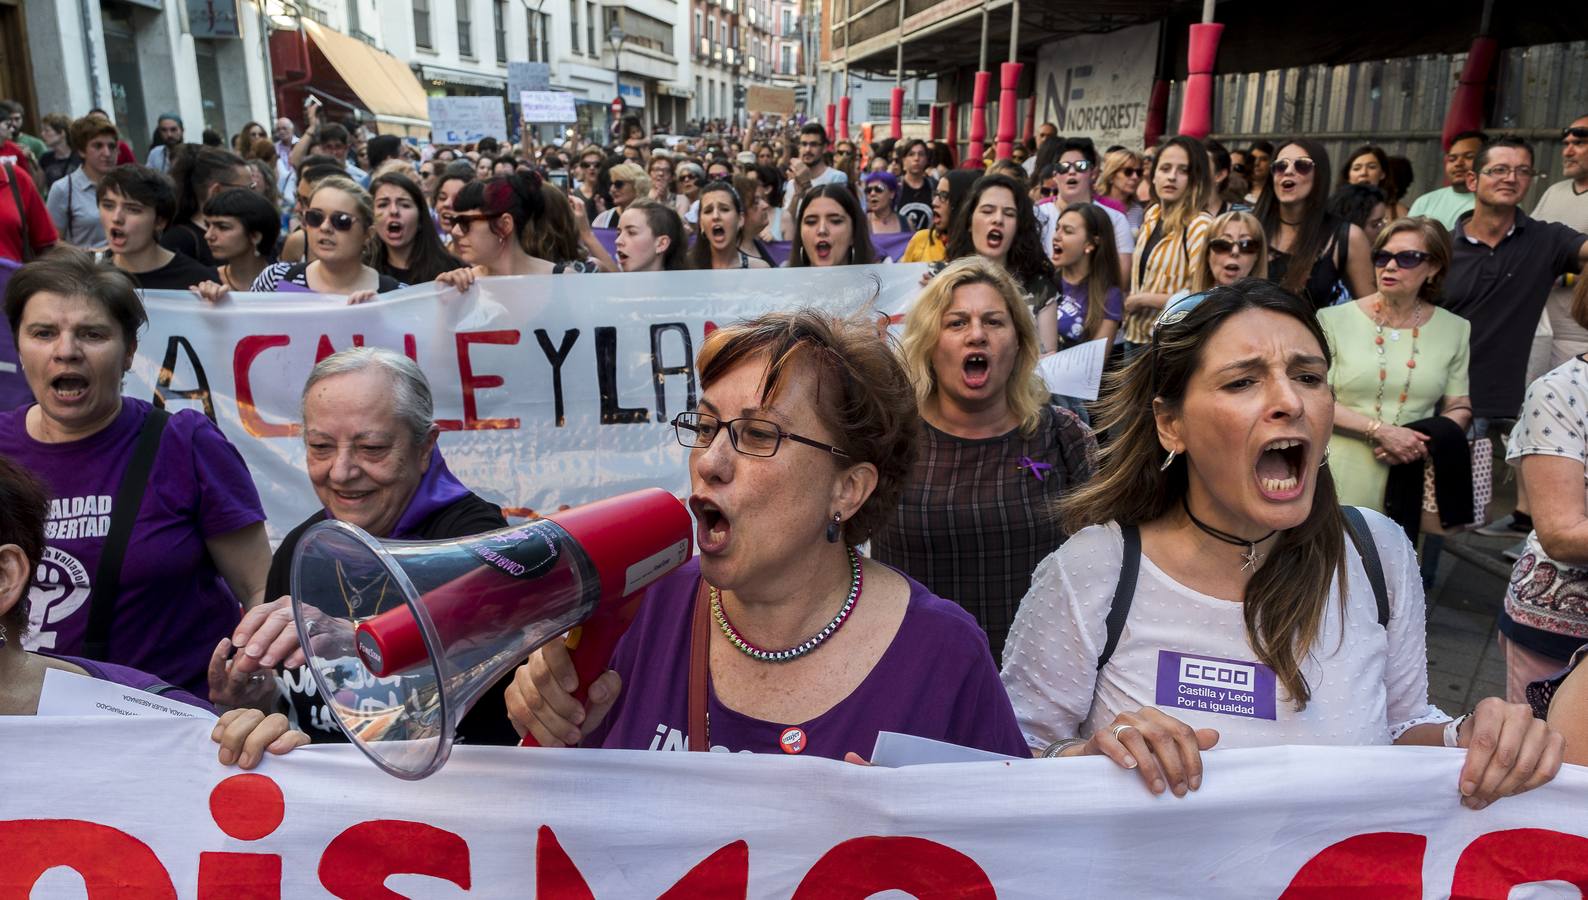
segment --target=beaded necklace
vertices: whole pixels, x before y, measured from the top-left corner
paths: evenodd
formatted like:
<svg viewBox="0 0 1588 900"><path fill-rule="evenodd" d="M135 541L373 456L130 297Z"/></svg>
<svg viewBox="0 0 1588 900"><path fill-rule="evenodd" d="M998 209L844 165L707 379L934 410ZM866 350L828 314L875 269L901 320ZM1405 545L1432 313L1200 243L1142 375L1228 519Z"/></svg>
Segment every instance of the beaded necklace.
<svg viewBox="0 0 1588 900"><path fill-rule="evenodd" d="M852 546L848 549L851 571L851 585L844 604L832 621L810 638L796 646L776 651L768 650L755 646L742 637L728 619L722 605L720 591L714 586L709 587L709 594L712 614L720 630L730 643L746 655L759 661L773 663L787 662L812 652L839 630L851 613L861 593L863 580L859 557Z"/></svg>
<svg viewBox="0 0 1588 900"><path fill-rule="evenodd" d="M1373 419L1383 422L1382 409L1388 369L1386 358L1384 304L1381 296L1374 304L1375 343L1378 360L1378 380ZM1388 424L1398 425L1398 419L1408 399L1410 387L1418 353L1417 341L1420 334L1420 324L1421 301L1415 298L1411 326L1412 337L1405 381L1399 396L1399 404L1394 420ZM1399 340L1399 329L1395 329L1391 339Z"/></svg>

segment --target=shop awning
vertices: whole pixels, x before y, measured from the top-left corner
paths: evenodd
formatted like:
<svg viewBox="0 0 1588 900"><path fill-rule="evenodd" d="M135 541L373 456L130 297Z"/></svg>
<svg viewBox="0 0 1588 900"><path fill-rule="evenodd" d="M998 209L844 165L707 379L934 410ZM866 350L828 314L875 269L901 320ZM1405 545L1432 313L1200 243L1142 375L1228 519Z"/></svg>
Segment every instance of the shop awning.
<svg viewBox="0 0 1588 900"><path fill-rule="evenodd" d="M382 123L400 127L412 132L429 128L427 96L420 82L406 65L393 56L354 38L326 28L311 20L303 20L303 27L318 49L361 103Z"/></svg>

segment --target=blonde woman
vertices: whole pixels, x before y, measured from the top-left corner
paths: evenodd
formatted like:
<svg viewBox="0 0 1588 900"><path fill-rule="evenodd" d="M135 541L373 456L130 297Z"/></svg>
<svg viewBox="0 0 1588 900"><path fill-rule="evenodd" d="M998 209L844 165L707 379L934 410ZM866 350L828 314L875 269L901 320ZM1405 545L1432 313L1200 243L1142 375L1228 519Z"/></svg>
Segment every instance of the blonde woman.
<svg viewBox="0 0 1588 900"><path fill-rule="evenodd" d="M1193 137L1177 136L1165 143L1158 153L1152 176L1152 195L1157 202L1145 215L1136 244L1130 290L1125 301L1125 318L1122 329L1128 353L1134 353L1149 342L1154 321L1174 294L1190 287L1196 272L1205 264L1204 256L1212 218L1204 211L1214 186L1206 147Z"/></svg>
<svg viewBox="0 0 1588 900"><path fill-rule="evenodd" d="M612 201L612 207L598 215L592 223L593 228L615 228L622 213L634 200L651 195L652 182L645 170L635 163L625 162L611 167L607 173L609 195Z"/></svg>
<svg viewBox="0 0 1588 900"><path fill-rule="evenodd" d="M1021 291L1002 265L974 254L953 262L927 284L906 320L901 352L921 413L920 448L894 513L872 539L872 556L903 571L976 616L997 659L1034 566L1062 543L1066 535L1052 517L1052 504L1070 488L1090 478L1096 445L1090 432L1071 411L1050 405L1049 391L1035 373L1040 350L1035 320ZM989 535L998 535L999 551L987 552Z"/></svg>
<svg viewBox="0 0 1588 900"><path fill-rule="evenodd" d="M1209 237L1203 265L1199 267L1192 282L1192 290L1200 291L1219 286L1229 286L1244 278L1251 277L1266 279L1268 273L1266 240L1260 221L1249 212L1234 210L1215 218L1209 230Z"/></svg>
<svg viewBox="0 0 1588 900"><path fill-rule="evenodd" d="M1146 210L1135 194L1143 179L1144 163L1141 155L1124 148L1109 152L1104 156L1096 182L1099 189L1096 201L1125 215L1132 229L1128 246L1134 246L1134 241L1142 223ZM1119 242L1126 243L1124 235L1117 235Z"/></svg>

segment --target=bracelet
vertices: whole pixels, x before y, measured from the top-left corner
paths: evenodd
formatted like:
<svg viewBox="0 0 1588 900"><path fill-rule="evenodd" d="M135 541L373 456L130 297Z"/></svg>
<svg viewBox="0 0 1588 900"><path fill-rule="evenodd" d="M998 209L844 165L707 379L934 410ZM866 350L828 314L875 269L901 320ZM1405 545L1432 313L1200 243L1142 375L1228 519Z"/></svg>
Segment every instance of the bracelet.
<svg viewBox="0 0 1588 900"><path fill-rule="evenodd" d="M1458 731L1461 725L1470 717L1470 712L1454 719L1446 724L1443 731L1443 746L1450 748L1455 748L1459 747L1458 738Z"/></svg>
<svg viewBox="0 0 1588 900"><path fill-rule="evenodd" d="M1055 758L1071 747L1087 743L1087 739L1076 737L1058 739L1047 745L1039 755L1039 758Z"/></svg>
<svg viewBox="0 0 1588 900"><path fill-rule="evenodd" d="M1365 431L1365 435L1371 443L1376 443L1378 431L1383 427L1382 421L1375 419L1370 422Z"/></svg>

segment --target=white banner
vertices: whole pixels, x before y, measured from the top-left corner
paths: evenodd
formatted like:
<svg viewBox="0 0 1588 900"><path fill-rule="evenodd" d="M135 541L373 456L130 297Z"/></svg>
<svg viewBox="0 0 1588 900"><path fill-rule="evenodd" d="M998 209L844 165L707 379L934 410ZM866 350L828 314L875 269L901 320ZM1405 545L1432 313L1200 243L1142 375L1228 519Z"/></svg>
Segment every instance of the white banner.
<svg viewBox="0 0 1588 900"><path fill-rule="evenodd" d="M653 485L688 495L686 455L668 422L699 396L693 360L709 328L773 311L812 306L848 313L870 308L899 318L917 294L924 265L484 278L465 296L431 285L416 286L355 307L333 297L304 294L239 295L213 308L186 294L150 292L146 298L150 321L125 387L128 395L147 399L162 394L168 409L199 408L211 416L247 461L266 509L271 537L279 538L319 507L306 477L299 423L300 389L317 359L354 344L387 347L414 357L429 378L443 432L439 443L452 471L473 491L522 517Z"/></svg>
<svg viewBox="0 0 1588 900"><path fill-rule="evenodd" d="M0 776L0 896L50 898L462 898L776 898L854 900L873 896L966 900L1069 897L1528 898L1578 896L1559 882L1588 887L1588 769L1568 767L1548 786L1476 812L1460 807L1455 787L1463 753L1439 748L1279 748L1211 752L1202 789L1183 799L1149 796L1136 775L1100 758L870 768L805 757L459 747L441 773L420 783L393 780L347 745L303 747L248 774L218 766L205 723L150 719L40 719L0 717L6 761Z"/></svg>
<svg viewBox="0 0 1588 900"><path fill-rule="evenodd" d="M1083 35L1049 43L1039 48L1036 78L1038 110L1037 122L1055 122L1061 136L1091 137L1100 153L1116 144L1139 150L1142 146L1147 108L1152 89L1158 42L1158 24L1148 24L1099 34Z"/></svg>

